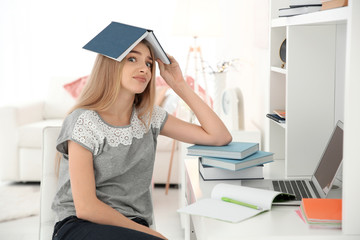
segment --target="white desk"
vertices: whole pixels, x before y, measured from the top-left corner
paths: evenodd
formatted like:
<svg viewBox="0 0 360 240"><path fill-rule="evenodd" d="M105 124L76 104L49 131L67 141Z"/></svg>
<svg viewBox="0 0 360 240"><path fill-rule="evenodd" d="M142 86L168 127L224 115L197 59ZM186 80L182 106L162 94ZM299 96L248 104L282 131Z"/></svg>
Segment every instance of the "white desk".
<svg viewBox="0 0 360 240"><path fill-rule="evenodd" d="M190 232L191 227L187 225L185 235L187 239L210 240L220 240L224 239L228 240L235 239L298 239L314 239L318 240L322 239L327 240L332 239L336 240L343 239L359 240L359 236L351 236L343 235L341 230L333 229L310 229L299 217L294 211L299 208L295 206L273 206L271 211L263 213L250 219L235 224L198 216L190 216L187 224L192 224L196 237ZM185 162L186 177L185 194L187 202L191 203L200 199L210 197L211 190L217 184L224 181L203 181L198 172L197 158L187 158ZM282 160L265 165L264 170L264 177L269 178L284 177L284 165ZM231 184L240 184L242 181L225 181Z"/></svg>

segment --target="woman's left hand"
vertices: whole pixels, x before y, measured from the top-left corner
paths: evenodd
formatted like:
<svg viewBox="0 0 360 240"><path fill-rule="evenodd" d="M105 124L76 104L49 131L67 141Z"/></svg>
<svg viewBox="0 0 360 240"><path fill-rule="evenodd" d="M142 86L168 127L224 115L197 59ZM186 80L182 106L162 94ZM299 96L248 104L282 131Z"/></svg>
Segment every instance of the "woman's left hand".
<svg viewBox="0 0 360 240"><path fill-rule="evenodd" d="M175 85L178 83L184 82L184 78L183 77L182 72L178 63L175 59L175 58L169 55L168 56L168 57L171 62L171 64L165 64L159 59L157 59L157 61L159 65L160 74L169 86L173 89L177 86Z"/></svg>
<svg viewBox="0 0 360 240"><path fill-rule="evenodd" d="M212 110L191 88L185 81L178 63L172 56L168 56L172 64L164 64L161 60L157 60L158 64L159 64L160 74L167 83L184 102L189 106L196 116L201 126L183 121L170 115L161 131L161 134L187 143L207 145L219 145L217 146L228 144L233 138L222 121Z"/></svg>

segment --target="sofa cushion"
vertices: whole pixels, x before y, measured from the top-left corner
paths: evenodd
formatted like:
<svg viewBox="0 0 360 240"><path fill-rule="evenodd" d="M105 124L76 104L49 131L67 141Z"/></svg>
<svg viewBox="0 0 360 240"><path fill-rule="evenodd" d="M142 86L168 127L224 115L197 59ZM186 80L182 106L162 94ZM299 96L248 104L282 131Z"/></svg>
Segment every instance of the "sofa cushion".
<svg viewBox="0 0 360 240"><path fill-rule="evenodd" d="M22 125L18 130L18 140L19 138L18 146L20 147L33 148L41 148L42 144L42 139L43 129L48 126L61 126L63 121L62 119L49 119L51 120L46 120L29 124Z"/></svg>

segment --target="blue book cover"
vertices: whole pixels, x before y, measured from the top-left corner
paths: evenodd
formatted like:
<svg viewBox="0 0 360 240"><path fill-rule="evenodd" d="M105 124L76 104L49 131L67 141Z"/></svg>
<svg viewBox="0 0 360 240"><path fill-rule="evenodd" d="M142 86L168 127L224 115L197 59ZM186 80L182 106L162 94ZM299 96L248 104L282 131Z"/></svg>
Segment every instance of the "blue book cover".
<svg viewBox="0 0 360 240"><path fill-rule="evenodd" d="M124 24L116 22L111 22L111 23L82 48L104 55L117 61L121 61L139 42L145 38L150 44L152 47L156 58L158 58L166 64L170 64L168 57L155 36L152 30L142 28Z"/></svg>
<svg viewBox="0 0 360 240"><path fill-rule="evenodd" d="M271 162L273 162L273 153L269 152L261 151L257 151L257 152L243 159L230 159L226 158L206 157L201 157L201 161L203 165L204 165L221 168L235 171L252 167L264 164Z"/></svg>
<svg viewBox="0 0 360 240"><path fill-rule="evenodd" d="M197 156L203 156L216 157L225 158L238 159L242 159L253 154L259 150L259 144L257 143L245 142L232 142L227 145L223 146L217 146L197 145L193 145L189 147L188 148L188 155Z"/></svg>

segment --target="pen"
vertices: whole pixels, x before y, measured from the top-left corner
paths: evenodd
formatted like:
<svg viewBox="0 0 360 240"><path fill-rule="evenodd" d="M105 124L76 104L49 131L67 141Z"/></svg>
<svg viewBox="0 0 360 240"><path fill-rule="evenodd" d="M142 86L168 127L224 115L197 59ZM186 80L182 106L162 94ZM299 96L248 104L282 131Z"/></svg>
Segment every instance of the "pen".
<svg viewBox="0 0 360 240"><path fill-rule="evenodd" d="M226 197L222 197L221 200L223 200L223 201L232 203L247 207L252 208L258 210L262 210L262 208L254 205L242 202L229 198Z"/></svg>

